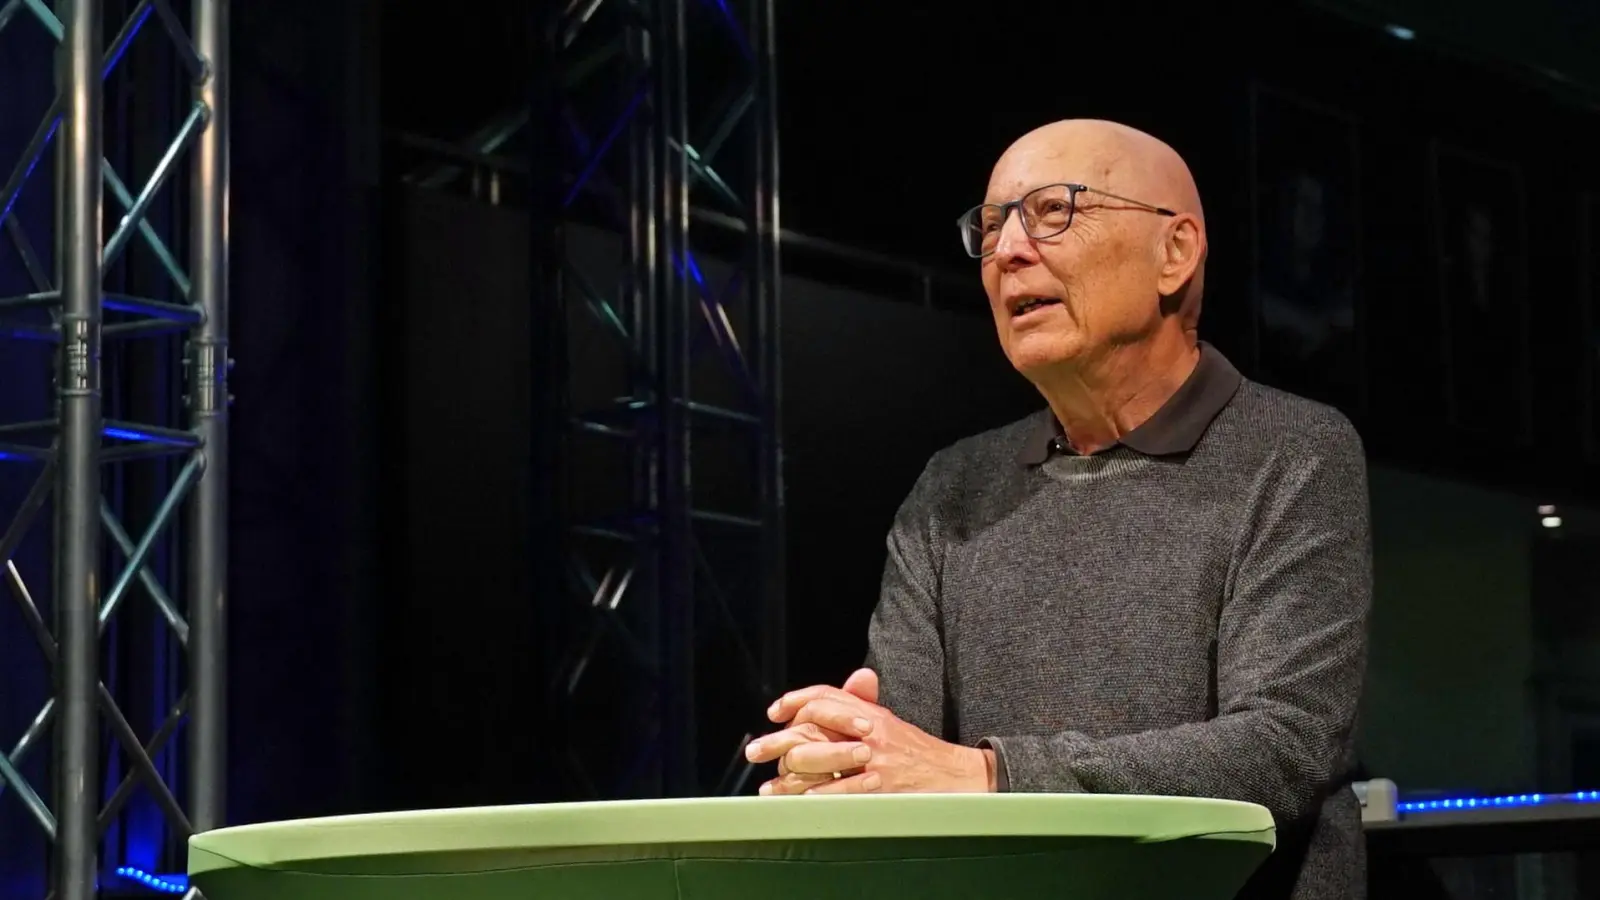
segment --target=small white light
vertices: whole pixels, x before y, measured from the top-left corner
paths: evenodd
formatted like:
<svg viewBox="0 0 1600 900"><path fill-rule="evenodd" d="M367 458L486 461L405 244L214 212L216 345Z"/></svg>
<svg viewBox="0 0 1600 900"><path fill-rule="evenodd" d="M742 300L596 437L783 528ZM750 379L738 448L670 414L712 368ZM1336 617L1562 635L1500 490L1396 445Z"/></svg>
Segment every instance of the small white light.
<svg viewBox="0 0 1600 900"><path fill-rule="evenodd" d="M1401 40L1412 40L1415 36L1414 30L1397 24L1390 24L1385 26L1385 30L1391 35Z"/></svg>
<svg viewBox="0 0 1600 900"><path fill-rule="evenodd" d="M1541 524L1546 528L1553 529L1561 527L1562 523L1562 519L1558 516L1546 516L1541 520Z"/></svg>
<svg viewBox="0 0 1600 900"><path fill-rule="evenodd" d="M1555 505L1540 505L1537 510L1539 515L1544 516L1550 516L1555 515L1557 511Z"/></svg>

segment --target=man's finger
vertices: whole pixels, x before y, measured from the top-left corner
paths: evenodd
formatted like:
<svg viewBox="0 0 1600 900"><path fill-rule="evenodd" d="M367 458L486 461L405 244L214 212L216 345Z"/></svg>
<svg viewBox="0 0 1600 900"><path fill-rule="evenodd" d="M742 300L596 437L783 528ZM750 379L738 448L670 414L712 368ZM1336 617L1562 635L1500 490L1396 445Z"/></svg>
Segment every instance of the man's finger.
<svg viewBox="0 0 1600 900"><path fill-rule="evenodd" d="M832 780L811 786L805 793L809 795L826 794L872 793L881 789L882 785L881 775L877 772L867 771L859 774Z"/></svg>
<svg viewBox="0 0 1600 900"><path fill-rule="evenodd" d="M811 788L833 780L833 775L805 775L790 773L767 781L760 786L759 793L764 796L804 794Z"/></svg>
<svg viewBox="0 0 1600 900"><path fill-rule="evenodd" d="M808 703L800 709L791 721L791 728L813 726L851 738L862 738L872 733L875 726L868 714L870 710L861 700L844 694L845 699L838 699L832 696L821 698Z"/></svg>
<svg viewBox="0 0 1600 900"><path fill-rule="evenodd" d="M879 677L874 670L866 668L857 669L844 683L842 689L846 692L856 696L870 703L876 704L879 702L880 688Z"/></svg>
<svg viewBox="0 0 1600 900"><path fill-rule="evenodd" d="M792 749L800 744L816 742L827 742L829 738L820 726L810 723L800 723L750 742L745 749L747 760L753 763L761 763L779 759Z"/></svg>
<svg viewBox="0 0 1600 900"><path fill-rule="evenodd" d="M829 698L860 703L861 699L839 688L827 685L817 685L786 693L770 706L768 712L769 718L776 723L784 723L790 721L800 709L807 704L823 698Z"/></svg>
<svg viewBox="0 0 1600 900"><path fill-rule="evenodd" d="M794 747L782 757L782 763L790 772L798 774L829 774L860 767L871 761L872 749L860 742L811 742Z"/></svg>

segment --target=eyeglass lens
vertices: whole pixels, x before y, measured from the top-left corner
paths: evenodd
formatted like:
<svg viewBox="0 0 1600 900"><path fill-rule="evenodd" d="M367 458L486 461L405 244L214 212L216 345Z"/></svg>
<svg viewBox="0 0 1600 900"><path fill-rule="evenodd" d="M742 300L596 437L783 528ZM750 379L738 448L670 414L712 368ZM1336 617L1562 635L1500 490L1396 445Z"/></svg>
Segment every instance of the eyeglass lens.
<svg viewBox="0 0 1600 900"><path fill-rule="evenodd" d="M1075 192L1066 185L1049 185L1035 190L1023 196L1016 205L1026 233L1032 238L1043 239L1059 234L1069 226L1072 218ZM976 256L992 253L997 245L1006 217L1009 213L1009 206L987 204L976 208L968 216L964 236L964 242L969 253Z"/></svg>

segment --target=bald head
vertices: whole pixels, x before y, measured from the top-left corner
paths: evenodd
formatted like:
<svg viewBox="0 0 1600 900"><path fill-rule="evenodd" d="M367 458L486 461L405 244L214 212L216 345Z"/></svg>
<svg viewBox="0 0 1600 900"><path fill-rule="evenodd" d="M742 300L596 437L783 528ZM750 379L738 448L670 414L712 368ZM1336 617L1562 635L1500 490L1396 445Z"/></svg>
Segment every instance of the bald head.
<svg viewBox="0 0 1600 900"><path fill-rule="evenodd" d="M994 179L1004 173L1033 169L1040 165L1080 171L1079 181L1094 188L1130 196L1149 203L1204 218L1199 193L1187 163L1171 146L1149 134L1126 125L1105 120L1077 119L1057 121L1033 130L1014 142L996 163L990 183L990 193L1005 186L994 184Z"/></svg>

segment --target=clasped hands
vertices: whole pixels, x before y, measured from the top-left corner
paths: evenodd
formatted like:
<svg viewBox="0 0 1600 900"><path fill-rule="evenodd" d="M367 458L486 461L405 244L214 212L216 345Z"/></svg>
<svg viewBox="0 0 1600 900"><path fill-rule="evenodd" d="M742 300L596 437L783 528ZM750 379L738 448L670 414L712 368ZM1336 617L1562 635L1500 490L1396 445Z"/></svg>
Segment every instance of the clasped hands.
<svg viewBox="0 0 1600 900"><path fill-rule="evenodd" d="M995 790L993 751L947 743L904 721L878 703L879 679L871 669L857 670L840 688L820 684L784 694L767 711L771 721L787 727L751 742L746 748L747 759L754 763L778 762L777 776L761 785L762 795L804 794L985 792Z"/></svg>

